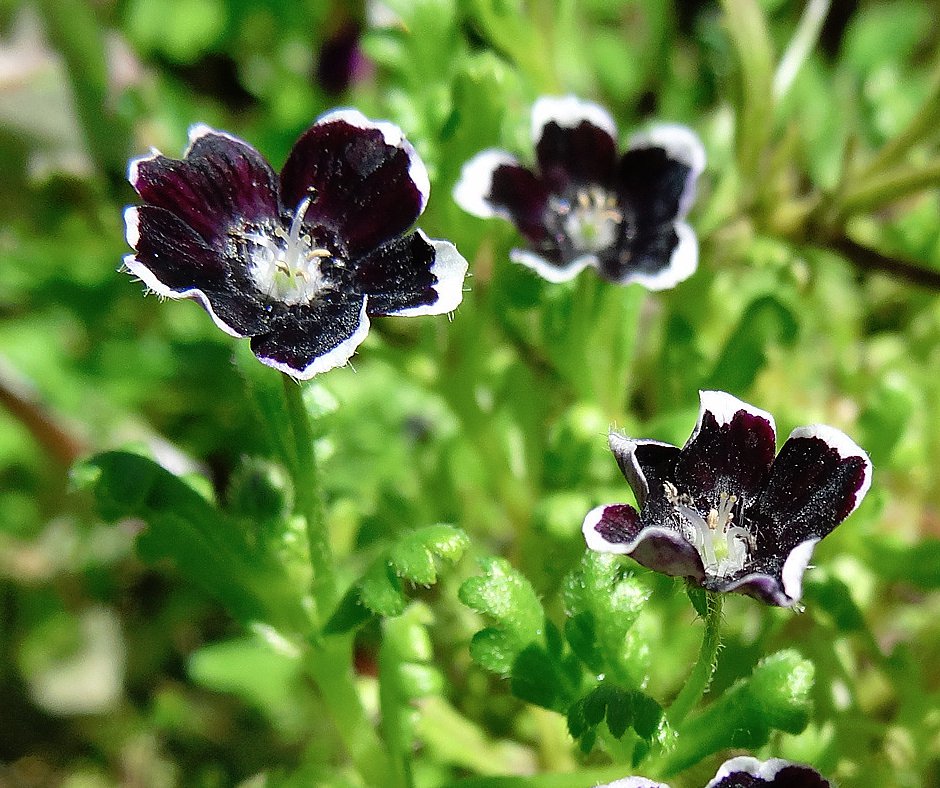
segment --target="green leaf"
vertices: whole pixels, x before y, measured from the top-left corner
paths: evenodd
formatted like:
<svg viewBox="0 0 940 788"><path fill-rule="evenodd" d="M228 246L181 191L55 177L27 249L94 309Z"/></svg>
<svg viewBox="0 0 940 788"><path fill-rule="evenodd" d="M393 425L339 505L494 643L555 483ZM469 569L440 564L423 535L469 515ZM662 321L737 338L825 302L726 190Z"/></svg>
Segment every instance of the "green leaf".
<svg viewBox="0 0 940 788"><path fill-rule="evenodd" d="M755 299L745 310L736 328L727 341L708 380L707 387L733 392L745 392L750 388L758 374L766 364L768 348L777 345L789 347L794 344L798 333L798 322L793 312L776 297L768 295Z"/></svg>
<svg viewBox="0 0 940 788"><path fill-rule="evenodd" d="M608 697L606 718L608 729L613 736L618 739L622 738L628 728L633 724L634 716L634 710L633 697L635 693L630 693L615 688Z"/></svg>
<svg viewBox="0 0 940 788"><path fill-rule="evenodd" d="M175 476L149 458L126 452L109 452L92 457L76 469L74 479L93 494L100 515L109 522L132 517L146 523L137 540L137 548L142 560L152 563L168 559L191 582L222 602L234 616L246 623L261 621L293 630L305 630L308 625L299 596L279 561L246 533L240 522L221 512L180 477Z"/></svg>
<svg viewBox="0 0 940 788"><path fill-rule="evenodd" d="M382 616L399 616L405 609L409 599L403 581L430 587L438 579L437 559L452 565L459 560L469 545L469 539L463 530L447 525L440 524L419 529L404 535L370 566L359 581L346 594L331 616L325 628L329 634L340 634L360 625L370 618L370 613Z"/></svg>
<svg viewBox="0 0 940 788"><path fill-rule="evenodd" d="M571 647L593 673L608 673L617 683L630 687L640 687L645 677L648 652L645 642L632 628L649 597L649 592L629 571L618 556L586 551L578 568L565 579L563 597L568 618L565 627L565 634Z"/></svg>

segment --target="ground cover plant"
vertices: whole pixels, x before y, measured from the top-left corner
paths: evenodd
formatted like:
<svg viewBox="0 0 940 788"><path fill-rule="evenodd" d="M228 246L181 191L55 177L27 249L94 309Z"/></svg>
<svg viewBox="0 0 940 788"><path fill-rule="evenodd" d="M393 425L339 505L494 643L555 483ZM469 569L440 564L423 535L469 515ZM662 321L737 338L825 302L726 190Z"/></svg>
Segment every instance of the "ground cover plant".
<svg viewBox="0 0 940 788"><path fill-rule="evenodd" d="M913 1L420 0L358 3L197 0L0 0L0 734L0 785L543 786L549 787L930 786L940 783L940 220L940 44L930 3Z"/></svg>

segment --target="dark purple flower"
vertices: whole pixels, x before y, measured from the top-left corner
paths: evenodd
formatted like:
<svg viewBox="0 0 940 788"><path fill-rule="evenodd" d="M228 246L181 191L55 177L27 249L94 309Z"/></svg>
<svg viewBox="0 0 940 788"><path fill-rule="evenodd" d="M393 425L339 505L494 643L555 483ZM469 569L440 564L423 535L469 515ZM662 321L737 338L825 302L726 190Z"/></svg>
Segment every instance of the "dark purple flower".
<svg viewBox="0 0 940 788"><path fill-rule="evenodd" d="M759 788L764 785L770 788L831 788L831 784L811 767L776 758L764 761L748 756L739 756L726 761L719 769L715 777L704 788ZM640 777L627 777L597 788L669 788L668 785Z"/></svg>
<svg viewBox="0 0 940 788"><path fill-rule="evenodd" d="M625 503L597 507L586 516L582 529L589 549L627 555L645 566L668 575L685 577L709 590L745 593L773 605L792 606L802 597L802 578L816 544L858 507L871 483L871 465L866 453L840 431L822 424L794 429L776 457L774 417L723 392L702 391L698 425L683 448L649 440L633 440L612 431L609 437L612 452L635 494L640 511Z"/></svg>
<svg viewBox="0 0 940 788"><path fill-rule="evenodd" d="M130 163L129 180L146 204L125 210L127 242L136 252L124 258L124 267L160 296L198 300L222 330L236 337L251 337L251 349L261 361L301 380L346 363L367 334L370 316L439 314L453 311L460 302L467 264L452 244L409 231L425 207L429 192L428 174L416 152L393 123L369 121L357 111L348 109L327 113L299 138L278 177L256 149L234 137L199 124L190 130L190 143L182 160L169 159L155 151Z"/></svg>
<svg viewBox="0 0 940 788"><path fill-rule="evenodd" d="M690 276L697 268L698 248L694 230L683 221L693 201L697 177L704 170L705 152L695 133L680 125L660 125L633 136L626 152L618 158L616 125L610 115L601 106L571 96L538 98L532 109L532 137L535 145L536 167L529 170L507 151L487 149L466 163L454 192L455 201L466 211L482 218L499 217L513 222L532 248L511 250L511 259L529 267L553 283L573 278L584 268L593 265L604 279L621 284L636 282L652 290L669 289Z"/></svg>
<svg viewBox="0 0 940 788"><path fill-rule="evenodd" d="M374 67L363 51L361 45L362 30L359 22L347 22L322 42L318 55L316 70L316 82L329 95L338 96L347 90L353 83L366 81L373 75Z"/></svg>

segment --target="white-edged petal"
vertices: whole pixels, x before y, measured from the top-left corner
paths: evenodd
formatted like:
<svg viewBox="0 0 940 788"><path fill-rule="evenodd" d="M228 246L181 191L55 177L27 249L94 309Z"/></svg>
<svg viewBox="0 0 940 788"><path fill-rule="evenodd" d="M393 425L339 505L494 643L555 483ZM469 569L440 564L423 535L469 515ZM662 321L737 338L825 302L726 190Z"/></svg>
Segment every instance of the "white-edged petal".
<svg viewBox="0 0 940 788"><path fill-rule="evenodd" d="M603 518L604 513L610 506L617 506L622 504L604 504L591 509L585 517L582 526L582 531L587 547L592 550L599 552L618 554L626 554L632 552L636 544L636 540L626 543L609 543L595 528Z"/></svg>
<svg viewBox="0 0 940 788"><path fill-rule="evenodd" d="M200 138L211 135L225 138L240 145L243 145L254 150L253 146L244 140L227 132L217 130L203 123L197 123L190 126L188 130L188 145L184 153L184 158L188 156L193 146Z"/></svg>
<svg viewBox="0 0 940 788"><path fill-rule="evenodd" d="M510 259L514 262L521 264L533 270L543 278L552 283L560 283L573 279L586 267L599 265L596 255L591 254L582 256L563 266L557 266L536 252L527 249L515 248L510 251Z"/></svg>
<svg viewBox="0 0 940 788"><path fill-rule="evenodd" d="M616 143L617 137L617 130L615 122L609 112L598 104L583 100L573 95L564 96L544 96L537 99L533 105L531 115L531 134L533 143L537 145L547 124L553 122L563 128L577 128L584 120L608 133Z"/></svg>
<svg viewBox="0 0 940 788"><path fill-rule="evenodd" d="M716 788L720 781L737 772L741 772L766 781L772 781L780 771L788 766L799 765L784 759L775 758L765 761L761 761L751 756L738 756L727 761L722 764L714 778L704 788Z"/></svg>
<svg viewBox="0 0 940 788"><path fill-rule="evenodd" d="M861 486L855 494L855 502L849 514L858 507L871 486L872 474L872 465L868 454L843 432L831 426L819 424L814 424L794 429L788 438L818 438L837 451L840 457L844 459L851 457L861 457L865 464L864 478Z"/></svg>
<svg viewBox="0 0 940 788"><path fill-rule="evenodd" d="M616 780L613 782L598 786L596 788L670 788L667 784L657 782L641 777L634 776Z"/></svg>
<svg viewBox="0 0 940 788"><path fill-rule="evenodd" d="M683 218L689 211L695 198L697 180L706 167L706 155L704 147L698 135L688 127L678 124L659 124L632 135L629 144L629 150L655 147L664 149L671 158L687 166L690 171L679 199L677 218Z"/></svg>
<svg viewBox="0 0 940 788"><path fill-rule="evenodd" d="M438 280L434 287L438 297L435 303L406 308L390 313L390 315L409 316L445 314L454 311L462 301L464 281L468 268L467 260L459 253L454 244L443 240L430 239L420 230L416 230L421 238L434 247L435 258L430 271Z"/></svg>
<svg viewBox="0 0 940 788"><path fill-rule="evenodd" d="M622 284L637 283L652 291L660 291L674 287L688 278L697 270L698 260L698 248L697 237L691 226L684 222L676 222L674 226L678 239L678 243L671 253L668 265L664 268L654 273L648 273L640 271L631 271L619 282Z"/></svg>
<svg viewBox="0 0 940 788"><path fill-rule="evenodd" d="M426 206L430 191L430 184L427 169L414 147L405 137L400 127L389 121L374 121L369 119L359 111L353 108L340 108L329 111L316 119L315 126L332 122L342 121L352 126L363 129L376 129L381 132L385 143L390 146L400 148L406 152L409 158L409 174L418 189L421 196L421 202L420 213Z"/></svg>
<svg viewBox="0 0 940 788"><path fill-rule="evenodd" d="M354 354L359 345L364 341L369 331L370 324L367 312L367 300L364 296L359 318L359 324L353 334L327 353L314 359L309 365L302 370L296 370L288 365L268 357L257 355L260 361L266 365L276 369L298 380L307 380L323 372L345 365Z"/></svg>
<svg viewBox="0 0 940 788"><path fill-rule="evenodd" d="M137 157L133 158L129 161L128 168L127 180L136 190L139 176L139 167L141 163L154 160L162 155L158 149L152 147L150 153Z"/></svg>
<svg viewBox="0 0 940 788"><path fill-rule="evenodd" d="M743 410L768 422L776 435L776 428L773 416L769 413L745 402L723 391L700 390L699 394L700 402L698 420L686 446L697 436L701 428L703 419L706 412L711 413L720 427L731 422L736 413Z"/></svg>
<svg viewBox="0 0 940 788"><path fill-rule="evenodd" d="M642 506L649 493L649 486L645 474L636 457L636 449L641 446L654 445L676 449L678 448L669 443L648 439L631 439L618 432L611 430L608 434L609 447L624 471L631 486L638 500L638 504Z"/></svg>
<svg viewBox="0 0 940 788"><path fill-rule="evenodd" d="M812 538L796 546L787 557L782 569L782 580L784 592L796 603L802 598L802 579L811 559L816 544L820 541L819 538Z"/></svg>
<svg viewBox="0 0 940 788"><path fill-rule="evenodd" d="M495 205L491 201L493 173L500 166L519 166L518 160L507 151L496 149L486 149L475 155L463 165L459 179L453 190L453 199L461 209L472 215L482 218L500 217L511 220L511 213Z"/></svg>

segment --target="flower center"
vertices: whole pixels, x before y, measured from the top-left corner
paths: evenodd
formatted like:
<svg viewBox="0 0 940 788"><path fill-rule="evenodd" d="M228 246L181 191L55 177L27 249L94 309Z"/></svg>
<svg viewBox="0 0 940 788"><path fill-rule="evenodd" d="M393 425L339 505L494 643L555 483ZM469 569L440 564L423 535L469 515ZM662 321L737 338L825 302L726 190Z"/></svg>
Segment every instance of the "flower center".
<svg viewBox="0 0 940 788"><path fill-rule="evenodd" d="M333 256L329 250L315 247L310 236L303 232L303 219L312 199L307 197L300 202L295 212L288 232L281 225L274 228L273 237L259 233L245 233L243 237L252 244L249 270L259 290L271 298L291 305L308 302L328 286L320 268L322 261Z"/></svg>
<svg viewBox="0 0 940 788"><path fill-rule="evenodd" d="M744 528L733 524L734 516L733 510L738 501L738 496L724 492L720 493L717 507L710 508L705 517L694 507L689 494L680 493L672 483L665 482L664 487L667 500L680 516L684 535L700 554L707 575L712 578L723 578L738 572L744 567L753 544L753 536Z"/></svg>
<svg viewBox="0 0 940 788"><path fill-rule="evenodd" d="M618 209L616 197L599 186L582 187L576 192L574 200L556 197L550 197L550 206L560 219L562 228L576 249L585 252L597 252L608 248L615 243L619 226L623 219L623 213Z"/></svg>

